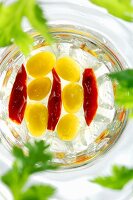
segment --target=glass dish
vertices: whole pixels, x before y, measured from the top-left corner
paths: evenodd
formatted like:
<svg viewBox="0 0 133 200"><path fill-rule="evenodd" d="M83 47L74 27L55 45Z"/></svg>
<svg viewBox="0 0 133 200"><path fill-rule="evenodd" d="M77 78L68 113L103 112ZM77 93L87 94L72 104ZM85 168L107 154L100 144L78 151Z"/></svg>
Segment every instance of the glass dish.
<svg viewBox="0 0 133 200"><path fill-rule="evenodd" d="M33 49L31 55L39 51L49 50L55 53L56 57L63 55L70 55L81 64L81 72L84 67L90 66L94 69L97 79L99 95L98 100L98 109L95 117L89 128L84 124L82 119L83 115L82 111L77 114L81 120L81 128L77 137L73 142L63 142L59 140L55 133L51 133L47 132L42 138L52 145L50 147L55 157L53 161L61 165L61 170L68 169L73 169L86 164L87 167L97 163L97 159L99 158L113 146L122 133L127 121L127 116L128 112L123 108L118 107L115 103L115 88L117 87L116 83L111 81L106 74L110 72L119 71L129 67L133 61L126 50L128 47L128 52L132 48L127 41L130 37L124 27L119 22L95 9L83 7L78 5L66 2L45 1L42 5L43 6L49 21L50 30L56 39L56 43L51 47L49 47L46 41L37 33L33 30L28 30L34 39ZM11 47L5 49L5 51L1 54L0 77L0 136L2 141L6 148L11 149L12 145L16 144L22 147L26 141L31 141L35 139L28 133L24 120L21 126L19 126L11 122L8 117L8 103L11 90L16 75L22 63L25 63L25 58L16 46L12 45ZM118 34L122 31L126 40L123 39L123 44ZM114 33L114 27L108 26L108 21L113 24L118 31ZM26 31L28 26L25 23L25 29Z"/></svg>

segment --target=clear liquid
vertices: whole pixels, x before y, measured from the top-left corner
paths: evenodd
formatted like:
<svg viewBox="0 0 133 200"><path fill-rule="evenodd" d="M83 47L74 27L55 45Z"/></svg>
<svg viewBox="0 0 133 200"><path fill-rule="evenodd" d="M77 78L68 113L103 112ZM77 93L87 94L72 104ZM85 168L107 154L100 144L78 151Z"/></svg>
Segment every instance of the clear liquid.
<svg viewBox="0 0 133 200"><path fill-rule="evenodd" d="M116 114L116 109L114 103L114 93L113 86L111 81L107 75L112 67L112 62L104 60L105 53L97 45L86 39L73 34L69 35L55 33L55 36L57 39L56 43L51 46L46 45L46 44L41 36L36 36L36 40L34 49L26 59L21 53L15 54L7 60L3 60L2 64L3 70L1 77L1 83L0 100L1 126L2 124L1 132L6 133L6 140L10 141L11 145L15 143L21 146L26 142L38 139L43 139L50 144L50 150L54 153L55 157L54 161L63 165L69 165L73 163L79 162L81 156L86 155L90 157L95 155L95 153L101 150L101 148L107 145L110 137L105 138L98 143L96 142L98 137L108 129L114 127L114 118ZM11 121L8 117L8 104L11 91L16 75L22 63L26 64L27 58L41 51L50 51L55 54L57 59L63 56L69 56L76 60L80 64L81 78L79 84L82 85L82 74L85 68L93 68L97 79L98 91L98 108L95 116L90 126L87 126L84 117L83 107L76 114L80 120L80 128L77 137L73 141L69 142L62 141L57 137L56 128L54 132L46 131L42 137L38 138L33 137L28 131L24 119L21 125L17 125ZM48 96L41 102L47 107ZM68 82L61 79L62 89ZM62 110L61 115L62 117L66 113L62 105ZM91 50L97 54L97 56L93 55L91 51L87 49ZM52 79L51 72L47 75ZM32 80L29 76L28 83ZM31 102L28 98L28 103ZM81 161L82 164L82 158Z"/></svg>

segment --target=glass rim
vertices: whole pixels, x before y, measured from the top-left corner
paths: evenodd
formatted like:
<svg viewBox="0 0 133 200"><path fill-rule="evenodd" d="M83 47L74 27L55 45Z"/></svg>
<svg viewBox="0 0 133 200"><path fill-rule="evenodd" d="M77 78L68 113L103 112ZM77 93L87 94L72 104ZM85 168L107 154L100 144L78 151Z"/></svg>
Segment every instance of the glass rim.
<svg viewBox="0 0 133 200"><path fill-rule="evenodd" d="M87 168L94 165L95 164L96 166L97 161L99 161L106 153L107 152L113 147L122 134L127 122L128 111L127 113L126 111L125 121L124 119L124 124L122 124L121 129L117 135L116 136L115 140L110 144L108 144L107 148L106 148L99 153L99 152L95 154L95 156L90 159L83 162L84 163L76 164L76 165L72 163L73 164L67 165L65 167L61 166L59 170L56 170L56 172L61 173L65 171L65 172L69 172L75 170L79 170L85 168ZM10 56L10 54L14 53L10 50L15 47L13 46L11 47L9 47L9 53L10 51L9 55L7 52L7 56L11 57ZM32 30L30 30L30 33L35 36L37 33ZM6 145L7 143L9 148L10 146L9 141L5 139ZM123 62L120 62L119 65L124 67L123 64ZM50 171L50 173L55 173L54 169L53 171ZM110 53L114 54L111 50ZM51 31L54 31L54 27L53 30ZM7 48L5 51L8 50ZM117 57L114 58L117 59ZM118 61L120 61L119 58ZM94 39L96 38L91 38ZM109 50L108 47L107 49Z"/></svg>

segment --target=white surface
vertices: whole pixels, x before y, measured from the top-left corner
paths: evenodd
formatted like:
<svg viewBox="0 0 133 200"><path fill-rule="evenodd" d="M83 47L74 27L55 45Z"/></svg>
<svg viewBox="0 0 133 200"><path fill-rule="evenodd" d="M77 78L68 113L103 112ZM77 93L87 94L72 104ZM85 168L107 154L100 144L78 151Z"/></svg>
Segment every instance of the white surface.
<svg viewBox="0 0 133 200"><path fill-rule="evenodd" d="M57 174L51 173L52 174L47 173L43 176L39 176L34 177L34 180L49 183L56 186L57 190L58 191L56 196L57 196L55 200L89 200L124 200L124 196L127 194L127 190L130 188L131 184L128 185L123 191L119 192L114 191L106 189L103 190L100 186L95 185L88 182L88 179L92 177L93 176L95 176L103 174L107 174L110 170L111 166L114 164L119 164L123 165L132 166L133 168L133 158L132 160L133 147L132 142L133 144L133 122L131 121L130 121L127 126L121 137L114 147L100 160L104 159L104 162L98 162L97 166L97 170L94 170L93 167L88 169L85 169L81 171L74 173L75 172L68 173L65 177L67 177L67 181L66 178L63 182L64 176L64 175L56 173ZM0 173L2 173L11 165L11 161L8 158L9 155L3 147L4 146L0 146ZM133 42L133 24L124 22L120 22L125 24L125 28L127 28L130 32L131 30L131 42ZM76 3L80 5L82 4L88 6L88 3L89 4L87 0L76 0ZM61 181L56 181L57 176ZM66 0L70 2L72 1L70 0ZM0 185L0 190L2 189ZM102 12L106 12L105 10ZM10 200L9 197L8 200ZM2 196L0 199L1 200Z"/></svg>

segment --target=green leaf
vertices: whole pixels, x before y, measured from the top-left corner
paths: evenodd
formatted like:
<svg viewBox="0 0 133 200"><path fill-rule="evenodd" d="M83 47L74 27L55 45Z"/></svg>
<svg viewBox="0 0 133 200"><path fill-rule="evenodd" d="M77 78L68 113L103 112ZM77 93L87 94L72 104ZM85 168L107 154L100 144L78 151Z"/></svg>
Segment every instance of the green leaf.
<svg viewBox="0 0 133 200"><path fill-rule="evenodd" d="M115 100L118 105L123 106L127 109L132 109L133 107L133 88L128 88L127 86L127 88L120 85L118 85L116 91L115 96Z"/></svg>
<svg viewBox="0 0 133 200"><path fill-rule="evenodd" d="M7 173L3 175L1 179L3 182L4 183L9 187L15 198L17 196L16 192L17 194L16 185L18 189L18 183L17 185L18 181L18 177L19 179L18 172L19 171L11 170L7 172Z"/></svg>
<svg viewBox="0 0 133 200"><path fill-rule="evenodd" d="M0 4L0 46L4 47L10 45L14 43L19 46L20 50L26 55L29 53L33 42L33 38L30 38L32 37L23 31L22 27L22 23L24 18L27 18L33 28L45 37L45 38L50 44L53 40L51 34L50 35L49 30L45 16L44 16L42 8L37 4L35 0L16 0L15 2L8 5Z"/></svg>
<svg viewBox="0 0 133 200"><path fill-rule="evenodd" d="M52 154L48 151L49 144L48 146L44 141L36 141L33 143L29 143L25 144L25 147L27 147L27 155L24 154L22 150L18 147L14 147L13 150L13 154L16 158L16 160L15 164L23 171L25 171L29 173L30 174L37 172L40 172L46 170L52 169L58 167L54 166L51 162L52 158Z"/></svg>
<svg viewBox="0 0 133 200"><path fill-rule="evenodd" d="M52 159L52 155L48 150L49 145L45 144L44 141L35 141L34 144L28 143L27 142L26 146L28 149L29 153L28 157L26 157L25 161L27 166L28 165L32 166L33 167L29 169L30 173L38 172L46 170L53 169L54 167L57 168L50 162Z"/></svg>
<svg viewBox="0 0 133 200"><path fill-rule="evenodd" d="M119 190L123 188L127 183L133 179L133 169L130 169L126 167L122 166L113 166L112 171L112 175L103 177L98 177L92 180L91 182L101 185L101 186L113 189Z"/></svg>
<svg viewBox="0 0 133 200"><path fill-rule="evenodd" d="M133 70L131 69L126 69L128 70L124 70L122 71L109 74L109 77L114 80L117 80L121 86L128 88L133 88Z"/></svg>
<svg viewBox="0 0 133 200"><path fill-rule="evenodd" d="M22 28L20 27L21 28L17 27L19 28L15 30L13 34L14 41L17 46L19 46L19 47L24 54L27 55L28 55L29 52L31 48L33 42L33 38L30 37L27 33L23 32Z"/></svg>
<svg viewBox="0 0 133 200"><path fill-rule="evenodd" d="M22 189L24 185L28 179L28 177L29 175L20 170L19 169L18 167L14 166L14 167L2 176L1 179L3 182L4 183L8 186L12 193L15 199L15 200L19 198L21 189Z"/></svg>
<svg viewBox="0 0 133 200"><path fill-rule="evenodd" d="M48 185L33 185L24 192L21 195L20 200L47 200L55 193L55 189L52 186Z"/></svg>
<svg viewBox="0 0 133 200"><path fill-rule="evenodd" d="M121 106L124 106L125 108L133 110L133 70L130 69L122 71L109 74L109 77L113 80L117 81L118 83L117 88L116 86L115 99L116 103ZM132 114L129 115L132 116Z"/></svg>
<svg viewBox="0 0 133 200"><path fill-rule="evenodd" d="M45 17L44 16L43 10L41 8L38 4L34 4L36 5L33 5L32 10L31 8L32 12L27 11L27 14L26 14L28 18L31 25L43 35L41 36L44 36L49 43L53 42L54 41L50 34L49 35L49 31L47 30L49 30L46 22L47 22Z"/></svg>
<svg viewBox="0 0 133 200"><path fill-rule="evenodd" d="M129 118L133 118L133 109L130 109L129 114Z"/></svg>
<svg viewBox="0 0 133 200"><path fill-rule="evenodd" d="M11 191L13 195L15 200L20 200L20 197L23 193L23 189L31 174L38 172L42 172L43 171L58 168L51 163L52 159L52 154L48 151L49 146L43 141L36 141L34 142L25 144L25 153L20 147L14 146L12 152L14 156L15 160L11 169L7 172L1 177L2 181L8 186ZM41 200L42 200L42 195L40 198L39 195L43 189L44 187L45 189L43 193L44 194L46 194L46 198L43 200L48 199L48 196L52 195L54 191L53 187L47 186L43 186L37 187L39 186L34 186L27 190L24 194L25 200L27 195L36 191L36 195L38 195L36 199Z"/></svg>
<svg viewBox="0 0 133 200"><path fill-rule="evenodd" d="M133 8L132 1L130 0L89 0L93 3L99 6L103 7L107 9L109 13L117 17L124 19L124 20L132 22L133 20Z"/></svg>

